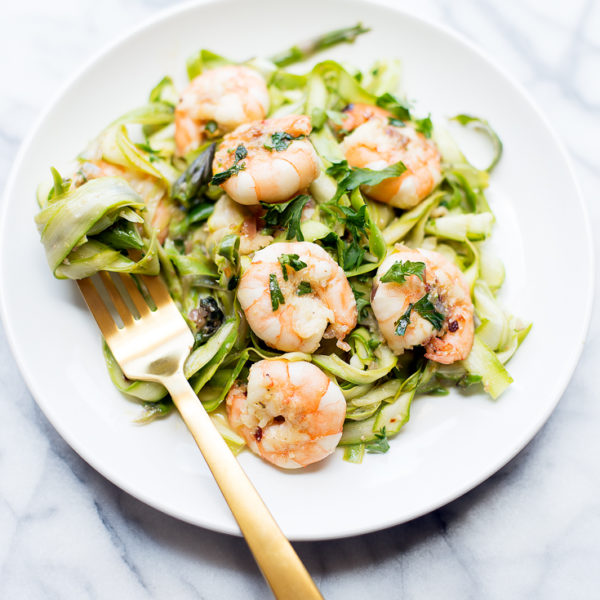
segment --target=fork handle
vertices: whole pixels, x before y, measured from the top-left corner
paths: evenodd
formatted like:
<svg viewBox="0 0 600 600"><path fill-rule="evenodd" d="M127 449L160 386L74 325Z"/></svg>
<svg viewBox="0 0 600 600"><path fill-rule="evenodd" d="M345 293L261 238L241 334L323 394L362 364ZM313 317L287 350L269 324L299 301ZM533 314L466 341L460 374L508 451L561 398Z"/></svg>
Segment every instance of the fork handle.
<svg viewBox="0 0 600 600"><path fill-rule="evenodd" d="M215 427L199 399L181 372L161 381L170 393L175 404L205 459L250 548L256 561L275 596L279 600L324 600L305 567L289 542L282 532L237 460Z"/></svg>

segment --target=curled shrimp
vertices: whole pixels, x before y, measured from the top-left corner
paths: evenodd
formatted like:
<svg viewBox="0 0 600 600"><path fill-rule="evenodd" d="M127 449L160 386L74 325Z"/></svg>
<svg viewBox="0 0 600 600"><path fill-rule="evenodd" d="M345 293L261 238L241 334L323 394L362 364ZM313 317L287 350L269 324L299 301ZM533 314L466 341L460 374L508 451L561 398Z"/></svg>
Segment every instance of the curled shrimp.
<svg viewBox="0 0 600 600"><path fill-rule="evenodd" d="M398 245L395 251L387 257L378 269L372 293L371 305L381 331L387 343L394 353L401 354L406 350L418 345L426 346L426 358L440 363L449 364L467 358L471 350L474 336L474 313L469 287L462 273L455 264L438 252L421 249L413 249ZM381 282L382 278L396 262L408 267L407 261L424 265L422 274L405 275L405 282ZM444 319L438 329L414 307L424 296L430 301L434 308ZM409 319L403 335L398 334L398 325L401 318Z"/></svg>
<svg viewBox="0 0 600 600"><path fill-rule="evenodd" d="M279 359L256 362L250 369L247 386L237 384L232 387L226 399L227 410L230 423L246 441L251 450L266 460L282 468L300 468L324 459L334 451L341 437L346 411L346 403L340 388L312 363L301 361L294 362Z"/></svg>
<svg viewBox="0 0 600 600"><path fill-rule="evenodd" d="M148 175L100 160L91 160L83 163L73 178L75 185L78 186L91 179L108 176L116 176L124 178L134 190L142 197L151 216L151 224L156 232L160 243L164 242L168 233L170 221L176 208L174 202L166 195L164 187L156 183L155 179Z"/></svg>
<svg viewBox="0 0 600 600"><path fill-rule="evenodd" d="M177 154L181 156L199 147L207 135L214 136L231 131L241 124L264 118L269 109L269 97L266 85L262 77L255 71L247 67L228 65L205 71L193 79L183 93L175 111L175 138Z"/></svg>
<svg viewBox="0 0 600 600"><path fill-rule="evenodd" d="M234 165L236 147L243 146L248 154L238 165L242 168L220 185L232 199L240 203L249 205L264 202L279 202L287 200L306 188L320 174L320 163L312 144L306 138L311 132L310 118L305 115L290 115L246 124L241 126L231 133L225 136L215 155L212 172L217 173L225 171Z"/></svg>
<svg viewBox="0 0 600 600"><path fill-rule="evenodd" d="M351 166L380 170L399 161L403 162L407 169L400 177L389 178L374 186L363 186L363 191L375 200L405 209L415 206L433 191L441 180L440 154L433 142L429 141L409 123L398 126L389 123L389 113L380 108L354 103L348 111L342 127L353 132L344 138L341 145L346 159Z"/></svg>
<svg viewBox="0 0 600 600"><path fill-rule="evenodd" d="M214 209L207 222L208 236L206 242L207 248L214 248L226 235L231 234L239 235L240 239L239 251L241 255L248 255L270 244L273 240L272 236L261 233L258 226L260 207L244 206L235 202L224 193L215 204Z"/></svg>
<svg viewBox="0 0 600 600"><path fill-rule="evenodd" d="M312 353L317 349L323 337L334 337L338 339L338 347L349 348L342 340L356 326L357 318L356 300L342 268L320 246L309 242L288 243L274 243L257 252L246 272L242 275L238 289L238 299L251 329L270 346L279 350ZM282 264L287 256L295 257L291 266Z"/></svg>

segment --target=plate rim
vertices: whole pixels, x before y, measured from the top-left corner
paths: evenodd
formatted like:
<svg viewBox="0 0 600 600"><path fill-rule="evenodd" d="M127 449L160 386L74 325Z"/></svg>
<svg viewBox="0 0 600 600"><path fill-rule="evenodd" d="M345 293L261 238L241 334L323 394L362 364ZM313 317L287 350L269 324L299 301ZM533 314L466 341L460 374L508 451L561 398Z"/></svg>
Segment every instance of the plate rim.
<svg viewBox="0 0 600 600"><path fill-rule="evenodd" d="M446 505L477 487L505 466L528 445L542 428L556 408L573 376L588 337L595 293L595 247L589 211L573 166L571 157L553 126L526 89L519 81L484 50L460 33L435 19L431 19L401 7L389 4L381 0L353 0L366 6L372 4L395 13L402 19L412 20L465 47L485 62L488 68L494 70L519 93L520 97L535 113L549 134L562 158L582 212L589 267L586 277L590 284L582 320L581 338L556 389L555 397L538 416L519 441L500 458L462 486L400 518L383 519L375 525L355 525L338 534L314 535L296 535L290 538L296 541L312 541L345 538L381 530L405 523ZM201 515L194 520L134 489L99 460L88 454L85 448L73 441L62 425L51 418L45 408L43 387L37 383L33 372L28 369L26 355L19 350L18 337L12 328L4 292L4 243L0 241L0 314L9 347L27 387L39 408L63 440L88 464L109 481L133 497L163 513L188 523L214 531L240 537L241 533L235 525L231 527L216 525ZM83 74L114 49L139 33L161 21L203 6L218 4L223 0L191 0L158 11L138 24L130 27L96 51L66 79L42 109L24 137L10 169L2 197L0 212L0 240L4 240L8 209L16 182L24 157L46 119Z"/></svg>

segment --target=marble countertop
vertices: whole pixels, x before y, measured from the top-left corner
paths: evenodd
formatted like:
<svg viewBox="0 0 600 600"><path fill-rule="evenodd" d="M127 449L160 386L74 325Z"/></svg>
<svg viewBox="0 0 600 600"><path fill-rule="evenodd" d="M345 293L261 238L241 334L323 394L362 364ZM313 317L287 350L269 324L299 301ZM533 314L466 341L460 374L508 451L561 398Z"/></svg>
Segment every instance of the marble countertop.
<svg viewBox="0 0 600 600"><path fill-rule="evenodd" d="M499 473L460 499L420 519L384 531L345 540L294 544L327 599L386 598L504 599L508 598L579 599L598 597L600 586L600 403L594 378L600 359L600 315L596 309L580 364L556 411L535 439ZM86 464L59 436L35 404L18 371L0 327L0 599L159 598L266 598L270 596L243 541L190 526L160 513L124 493ZM600 127L600 1L470 0L430 0L395 3L417 14L447 24L482 47L526 87L561 136L573 160L595 230L600 226L600 157L597 138ZM16 150L50 95L97 49L138 22L170 4L165 0L53 0L23 0L3 5L0 33L0 184L3 189Z"/></svg>

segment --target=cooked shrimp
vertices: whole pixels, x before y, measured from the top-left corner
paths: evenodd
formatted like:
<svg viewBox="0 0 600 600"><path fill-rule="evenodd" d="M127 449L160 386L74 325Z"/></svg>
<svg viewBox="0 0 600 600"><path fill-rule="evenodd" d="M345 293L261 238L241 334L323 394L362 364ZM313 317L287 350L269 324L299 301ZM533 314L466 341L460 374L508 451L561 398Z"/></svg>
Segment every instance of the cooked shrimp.
<svg viewBox="0 0 600 600"><path fill-rule="evenodd" d="M348 163L352 166L380 170L399 161L403 162L407 169L401 176L387 179L374 186L363 186L363 191L373 199L404 209L413 207L431 193L441 180L440 154L432 141L428 140L408 122L401 127L389 124L387 112L374 106L372 115L357 103L344 122L343 127L357 126L352 132L344 138L341 145Z"/></svg>
<svg viewBox="0 0 600 600"><path fill-rule="evenodd" d="M82 163L73 178L76 186L83 184L86 180L109 176L116 176L124 178L129 184L143 199L151 216L151 225L157 233L158 240L163 243L166 238L173 213L176 209L175 204L166 194L164 186L160 185L151 176L100 160L93 160Z"/></svg>
<svg viewBox="0 0 600 600"><path fill-rule="evenodd" d="M228 234L236 234L240 236L240 244L239 251L241 255L247 255L269 245L273 240L272 235L264 235L258 230L257 223L259 217L255 209L261 210L260 207L246 207L235 202L228 196L223 194L215 204L213 212L207 222L208 236L206 242L207 248L213 248Z"/></svg>
<svg viewBox="0 0 600 600"><path fill-rule="evenodd" d="M258 204L262 202L279 202L287 200L307 187L320 173L319 160L311 143L306 138L311 132L310 118L305 115L289 115L283 117L268 119L240 126L234 131L226 136L216 153L213 163L213 173L223 172L234 165L236 147L241 145L246 149L247 155L238 165L242 167L239 172L229 177L221 186L234 200L242 204Z"/></svg>
<svg viewBox="0 0 600 600"><path fill-rule="evenodd" d="M242 275L238 289L238 298L252 331L270 346L283 351L297 351L312 353L317 349L322 338L336 337L341 348L349 347L342 340L356 326L357 318L356 302L350 285L342 269L320 246L309 242L275 243L257 252L246 272ZM298 270L290 266L282 266L279 259L286 255L295 255L300 264L296 263ZM281 295L276 303L279 290Z"/></svg>
<svg viewBox="0 0 600 600"><path fill-rule="evenodd" d="M292 362L278 359L257 361L250 369L247 386L235 385L229 392L226 402L230 423L246 441L251 450L266 460L282 468L299 468L324 459L334 451L340 439L346 412L346 404L340 388L312 363L302 361Z"/></svg>
<svg viewBox="0 0 600 600"><path fill-rule="evenodd" d="M264 118L269 109L269 97L265 81L257 72L247 67L228 65L205 71L193 79L183 93L175 111L175 138L177 154L181 156L199 147L207 134L216 135L231 131L241 124ZM214 124L214 131L206 130L210 121Z"/></svg>
<svg viewBox="0 0 600 600"><path fill-rule="evenodd" d="M446 364L465 359L471 351L474 335L473 307L468 284L459 268L438 252L421 249L412 249L398 245L395 252L389 255L379 267L374 283L371 305L383 336L394 353L401 354L406 350L418 345L425 345L427 359ZM406 317L407 310L424 297L428 298L435 310L443 316L443 323L438 330L414 308L409 312L409 322L403 335L398 335L397 326L402 316ZM417 275L406 275L404 283L380 281L395 263L403 264L407 261L425 264L422 279Z"/></svg>
<svg viewBox="0 0 600 600"><path fill-rule="evenodd" d="M377 106L360 103L350 103L342 111L344 114L341 125L339 129L348 132L352 131L375 116L379 116L387 119L387 118L391 116L389 112Z"/></svg>

